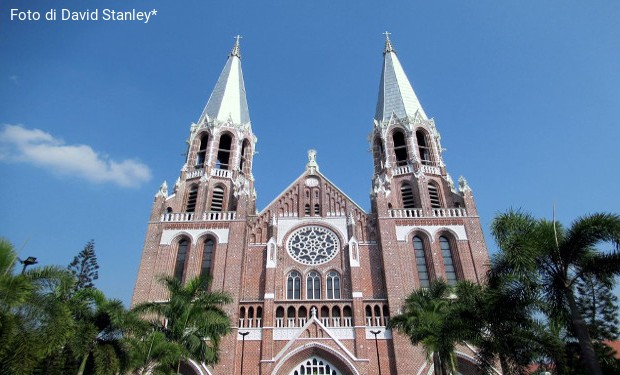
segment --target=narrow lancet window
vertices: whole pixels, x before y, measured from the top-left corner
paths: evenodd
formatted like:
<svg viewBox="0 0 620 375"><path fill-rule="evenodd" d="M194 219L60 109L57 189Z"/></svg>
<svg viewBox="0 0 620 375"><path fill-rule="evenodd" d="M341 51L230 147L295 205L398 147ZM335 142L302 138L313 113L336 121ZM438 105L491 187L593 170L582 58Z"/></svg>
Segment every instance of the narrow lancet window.
<svg viewBox="0 0 620 375"><path fill-rule="evenodd" d="M327 276L327 299L341 299L340 286L340 278L339 274L335 271L330 271Z"/></svg>
<svg viewBox="0 0 620 375"><path fill-rule="evenodd" d="M444 266L446 279L449 285L453 285L457 283L457 278L454 264L452 254L451 246L449 241L446 237L442 236L440 238L440 244Z"/></svg>
<svg viewBox="0 0 620 375"><path fill-rule="evenodd" d="M441 208L441 203L439 193L437 186L433 183L429 183L428 187L429 195L431 206L433 208Z"/></svg>
<svg viewBox="0 0 620 375"><path fill-rule="evenodd" d="M175 263L174 276L178 281L183 281L184 272L185 264L189 242L186 238L179 241L178 246L176 261Z"/></svg>
<svg viewBox="0 0 620 375"><path fill-rule="evenodd" d="M418 276L421 288L429 288L429 280L428 269L426 261L426 257L425 253L424 244L421 238L416 235L413 239L414 251L415 253L416 265L418 272Z"/></svg>
<svg viewBox="0 0 620 375"><path fill-rule="evenodd" d="M241 151L240 158L240 163L239 168L240 172L245 174L249 174L250 170L250 157L249 159L250 149L249 142L246 140L244 140Z"/></svg>
<svg viewBox="0 0 620 375"><path fill-rule="evenodd" d="M186 212L195 212L196 205L198 193L198 187L195 185L191 187L189 192L188 195L186 207Z"/></svg>
<svg viewBox="0 0 620 375"><path fill-rule="evenodd" d="M204 243L202 258L201 267L201 275L210 275L211 271L212 258L214 249L214 241L211 239L207 239Z"/></svg>

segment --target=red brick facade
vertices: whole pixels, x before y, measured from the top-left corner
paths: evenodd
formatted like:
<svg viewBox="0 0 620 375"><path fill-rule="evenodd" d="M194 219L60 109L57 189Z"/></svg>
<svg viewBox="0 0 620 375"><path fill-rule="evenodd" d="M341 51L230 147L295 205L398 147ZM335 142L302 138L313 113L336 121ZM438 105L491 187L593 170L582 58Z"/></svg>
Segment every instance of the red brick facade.
<svg viewBox="0 0 620 375"><path fill-rule="evenodd" d="M163 185L154 200L132 303L166 300L166 294L156 280L159 275L180 275L184 280L198 275L206 264L213 279L212 288L230 293L234 302L225 308L233 324L233 333L223 339L220 363L212 369L191 362L184 366L184 373L209 374L240 374L243 354L243 374L301 374L300 370L329 374L378 374L377 350L382 374L426 374L430 365L421 347L413 347L407 338L385 329L390 317L398 313L407 295L422 285L421 263L425 265L428 279L446 278L451 257L455 278L479 281L489 259L471 190L462 179L458 193L443 165L438 134L432 120L417 116L393 117L389 120L375 123L372 140L375 168L370 212L366 212L320 173L312 155L304 173L264 209L256 211L251 164L256 140L250 127L206 118L191 128L187 161L171 194ZM461 373L473 373L471 348L458 348ZM206 261L208 244L214 244L209 266ZM414 252L414 236L423 248ZM178 254L185 251L184 261ZM249 333L242 339L240 332Z"/></svg>

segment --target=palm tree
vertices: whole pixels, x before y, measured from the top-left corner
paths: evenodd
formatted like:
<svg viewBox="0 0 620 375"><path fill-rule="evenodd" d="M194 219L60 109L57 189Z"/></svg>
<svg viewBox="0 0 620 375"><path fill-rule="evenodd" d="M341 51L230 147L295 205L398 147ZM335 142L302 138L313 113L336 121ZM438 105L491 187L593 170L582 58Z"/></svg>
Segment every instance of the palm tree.
<svg viewBox="0 0 620 375"><path fill-rule="evenodd" d="M215 364L219 359L218 355L220 339L231 331L231 323L229 318L222 308L226 304L231 302L230 296L223 292L207 291L208 284L206 275L190 279L184 284L174 277L165 277L161 279L169 294L169 299L166 303L152 302L146 302L135 307L134 311L156 317L152 323L155 329L162 332L169 342L177 344L181 350L176 362L178 372L182 360L190 359L207 364Z"/></svg>
<svg viewBox="0 0 620 375"><path fill-rule="evenodd" d="M534 219L531 215L516 211L508 211L495 219L492 225L492 232L503 252L494 265L494 274L498 277L517 277L521 280L528 279L530 283L540 286L541 299L547 306L547 313L550 320L564 322L566 327L578 340L583 360L591 374L596 375L602 374L587 327L576 302L575 289L577 282L587 276L603 279L620 273L620 216L611 214L593 214L578 219L567 230L554 221ZM615 250L606 253L597 249L596 245L611 243L615 244Z"/></svg>
<svg viewBox="0 0 620 375"><path fill-rule="evenodd" d="M388 326L408 336L413 345L421 344L426 353L428 358L432 358L435 374L447 375L456 373L457 369L456 358L456 344L461 341L450 316L452 307L451 300L454 295L451 287L444 280L436 280L431 283L430 287L416 290L409 295L405 302L403 313L392 318Z"/></svg>

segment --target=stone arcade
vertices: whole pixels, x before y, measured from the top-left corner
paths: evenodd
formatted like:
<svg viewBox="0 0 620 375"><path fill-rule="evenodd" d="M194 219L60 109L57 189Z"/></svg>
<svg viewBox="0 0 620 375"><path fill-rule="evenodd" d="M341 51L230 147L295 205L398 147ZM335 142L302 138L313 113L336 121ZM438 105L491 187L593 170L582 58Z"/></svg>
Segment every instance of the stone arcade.
<svg viewBox="0 0 620 375"><path fill-rule="evenodd" d="M379 374L379 365L382 374L426 374L431 367L421 347L413 347L407 338L385 329L391 315L397 314L407 295L416 288L426 287L432 279L443 278L452 283L462 279L479 282L489 259L472 192L462 176L456 188L443 163L440 137L433 120L427 117L405 73L387 34L378 101L370 138L374 163L370 212L366 212L320 172L315 153L311 149L305 171L265 208L257 212L252 165L256 144L246 99L238 37L200 119L190 127L188 157L170 193L165 182L155 196L132 302L166 301L166 293L156 280L159 275L173 275L182 280L207 272L212 276L212 288L230 293L235 301L226 307L233 324L233 332L222 340L220 363L213 368L190 362L183 365L183 374L240 374L243 342L243 374ZM472 347L458 347L459 370L464 374L474 374Z"/></svg>

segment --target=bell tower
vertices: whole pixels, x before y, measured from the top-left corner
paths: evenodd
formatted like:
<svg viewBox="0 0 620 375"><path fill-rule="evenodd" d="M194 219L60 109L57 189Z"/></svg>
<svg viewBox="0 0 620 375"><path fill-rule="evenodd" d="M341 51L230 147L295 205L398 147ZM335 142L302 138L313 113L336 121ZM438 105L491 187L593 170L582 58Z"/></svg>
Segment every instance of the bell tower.
<svg viewBox="0 0 620 375"><path fill-rule="evenodd" d="M255 146L257 140L252 131L241 66L241 55L239 45L240 36L237 36L232 50L198 122L191 125L188 146L187 159L182 169L180 178L177 182L177 191L182 191L183 195L184 212L206 215L215 215L219 212L236 212L239 218L255 213L255 202L254 179L252 173L252 162Z"/></svg>

